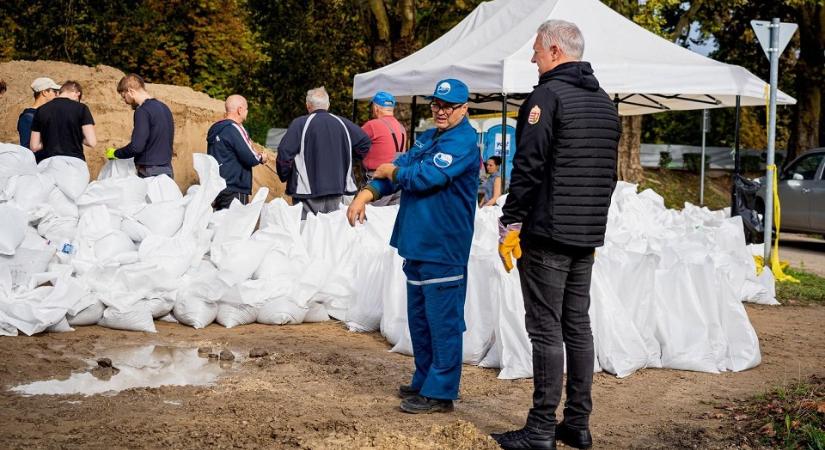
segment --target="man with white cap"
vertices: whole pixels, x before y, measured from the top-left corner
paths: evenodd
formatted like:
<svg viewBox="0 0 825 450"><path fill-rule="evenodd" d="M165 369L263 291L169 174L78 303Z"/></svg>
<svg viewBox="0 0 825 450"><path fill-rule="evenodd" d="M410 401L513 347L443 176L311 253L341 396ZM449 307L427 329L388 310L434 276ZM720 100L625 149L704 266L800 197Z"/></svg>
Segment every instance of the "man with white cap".
<svg viewBox="0 0 825 450"><path fill-rule="evenodd" d="M481 159L476 142L476 132L467 119L469 89L464 83L453 78L438 82L430 104L436 128L422 134L409 151L397 157L395 161L377 166L373 180L354 199L346 213L352 226L365 220L366 204L401 190L401 201L390 243L405 260L403 269L407 279L407 299L408 321L415 361L415 371L410 384L398 387L402 411L409 413L449 412L453 410L453 402L458 396L462 359L462 334L466 328L463 315L467 283L467 266L473 234L478 182Z"/></svg>
<svg viewBox="0 0 825 450"><path fill-rule="evenodd" d="M35 152L35 157L38 162L53 156L68 156L77 158L85 161L83 145L92 148L97 143L93 117L87 105L81 103L82 97L82 88L78 82L69 80L63 83L57 98L37 110L32 122L31 145L31 150Z"/></svg>
<svg viewBox="0 0 825 450"><path fill-rule="evenodd" d="M34 98L34 103L32 107L24 109L18 118L17 127L20 145L30 149L31 128L34 116L38 108L56 97L61 87L50 78L45 77L41 77L34 80L31 85Z"/></svg>

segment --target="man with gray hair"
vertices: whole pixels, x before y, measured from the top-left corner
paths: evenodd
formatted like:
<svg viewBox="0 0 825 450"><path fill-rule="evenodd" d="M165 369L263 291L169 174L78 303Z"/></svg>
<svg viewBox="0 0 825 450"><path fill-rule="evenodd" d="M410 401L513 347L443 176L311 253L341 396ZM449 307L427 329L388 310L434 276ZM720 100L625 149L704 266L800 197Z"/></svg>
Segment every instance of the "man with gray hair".
<svg viewBox="0 0 825 450"><path fill-rule="evenodd" d="M306 106L308 114L297 118L292 121L278 147L276 162L277 173L281 181L287 183L286 193L292 197L293 203L298 202L303 204L303 219L309 213L315 214L332 212L338 209L344 195L354 195L357 189L352 174L352 155L363 157L370 148L370 139L362 129L347 119L327 112L330 105L328 93L323 86L307 91Z"/></svg>
<svg viewBox="0 0 825 450"><path fill-rule="evenodd" d="M520 107L516 132L516 148L509 192L499 224L499 252L507 272L513 268L513 259L517 259L526 313L526 327L532 343L534 385L533 404L523 429L491 435L505 449L556 449L556 439L571 447L586 448L593 446L588 421L592 410L591 389L594 364L594 349L589 317L591 272L596 248L603 245L608 211L616 179L617 151L621 128L616 106L600 86L589 63L581 61L585 43L576 24L551 19L540 26L534 44L532 62L538 65L539 83ZM557 424L555 413L561 397L565 356L567 365L566 399L562 422Z"/></svg>

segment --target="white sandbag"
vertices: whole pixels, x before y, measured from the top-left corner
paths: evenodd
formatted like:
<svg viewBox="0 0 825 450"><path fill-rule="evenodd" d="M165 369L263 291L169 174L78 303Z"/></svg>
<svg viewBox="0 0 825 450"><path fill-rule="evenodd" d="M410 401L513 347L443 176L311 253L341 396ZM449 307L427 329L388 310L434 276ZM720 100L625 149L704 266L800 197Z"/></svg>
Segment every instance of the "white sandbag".
<svg viewBox="0 0 825 450"><path fill-rule="evenodd" d="M65 317L62 320L46 329L45 332L61 333L66 332L71 332L76 331L70 325Z"/></svg>
<svg viewBox="0 0 825 450"><path fill-rule="evenodd" d="M594 340L594 345L598 350L597 357L599 364L604 370L621 378L628 376L637 370L646 367L648 363L648 353L644 341L620 301L615 289L611 284L608 277L604 274L606 266L601 258L593 267L590 291L591 301L590 314Z"/></svg>
<svg viewBox="0 0 825 450"><path fill-rule="evenodd" d="M13 176L25 175L29 175L37 173L37 165L36 160L32 151L19 145L8 143L0 143L0 188L4 180Z"/></svg>
<svg viewBox="0 0 825 450"><path fill-rule="evenodd" d="M217 316L218 307L217 303L220 298L224 296L229 287L216 275L218 270L208 264L202 264L186 276L191 280L178 290L173 313L176 319L182 323L197 328L203 328L214 322Z"/></svg>
<svg viewBox="0 0 825 450"><path fill-rule="evenodd" d="M47 202L51 191L55 185L54 179L47 174L34 174L17 176L16 181L18 187L15 191L13 201L17 207L26 212L30 211Z"/></svg>
<svg viewBox="0 0 825 450"><path fill-rule="evenodd" d="M467 328L463 336L463 363L478 365L493 344L495 324L493 320L494 310L498 308L500 283L496 279L501 276L498 272L501 262L498 256L487 255L475 257L471 255L468 267L467 286L463 316Z"/></svg>
<svg viewBox="0 0 825 450"><path fill-rule="evenodd" d="M303 322L308 312L309 308L300 306L291 301L288 297L277 297L269 301L259 308L258 312L257 321L263 324L276 325L299 324Z"/></svg>
<svg viewBox="0 0 825 450"><path fill-rule="evenodd" d="M237 254L237 250L227 247L230 243L250 238L257 222L268 192L268 188L260 188L250 203L246 205L234 202L228 209L221 211L220 219L215 222L215 234L212 241L210 253L212 261L220 268L222 267L222 259ZM257 268L256 264L251 273Z"/></svg>
<svg viewBox="0 0 825 450"><path fill-rule="evenodd" d="M204 328L213 322L217 319L218 306L216 302L210 302L195 298L185 298L177 302L173 309L173 313L176 320L183 324L190 326L196 329Z"/></svg>
<svg viewBox="0 0 825 450"><path fill-rule="evenodd" d="M77 200L89 184L90 178L87 162L78 158L67 156L54 156L41 161L38 165L38 169L41 173L50 175L55 181L56 186L71 200Z"/></svg>
<svg viewBox="0 0 825 450"><path fill-rule="evenodd" d="M158 203L170 201L177 201L182 200L183 196L177 184L167 174L163 174L149 178L147 184L147 197L151 203Z"/></svg>
<svg viewBox="0 0 825 450"><path fill-rule="evenodd" d="M212 203L217 196L226 186L225 180L220 176L218 163L212 156L197 152L193 156L193 164L201 185L192 185L187 193L187 201L183 224L177 234L185 237L207 228L212 211Z"/></svg>
<svg viewBox="0 0 825 450"><path fill-rule="evenodd" d="M7 317L3 319L25 334L30 336L41 332L64 319L66 314L66 309L56 308L42 308L42 301L56 288L49 286L44 286L19 294L0 302L0 311Z"/></svg>
<svg viewBox="0 0 825 450"><path fill-rule="evenodd" d="M156 235L150 235L143 240L138 250L140 256L140 260L145 263L153 264L164 269L171 277L178 277L184 274L190 267L197 251L197 241L191 236L179 235L172 237L168 237Z"/></svg>
<svg viewBox="0 0 825 450"><path fill-rule="evenodd" d="M104 262L117 259L127 253L135 252L136 248L134 244L127 234L118 230L113 230L94 242L94 254L98 261ZM119 263L126 263L126 260L120 260Z"/></svg>
<svg viewBox="0 0 825 450"><path fill-rule="evenodd" d="M69 325L74 326L88 326L97 324L99 320L103 317L104 310L106 309L104 304L100 300L96 300L92 305L88 306L76 314L67 314L67 320Z"/></svg>
<svg viewBox="0 0 825 450"><path fill-rule="evenodd" d="M328 321L330 320L330 316L326 308L323 304L316 304L311 304L303 320L304 323L314 323Z"/></svg>
<svg viewBox="0 0 825 450"><path fill-rule="evenodd" d="M498 379L507 379L526 378L532 376L532 347L525 326L525 310L521 290L518 269L514 268L512 272L501 278L501 293L498 314L498 323L495 329L495 344L488 352L493 360L497 356L494 352L499 352L500 370Z"/></svg>
<svg viewBox="0 0 825 450"><path fill-rule="evenodd" d="M98 323L98 325L109 328L130 331L138 331L155 333L156 330L151 312L147 309L143 307L138 307L131 309L125 310L109 307L103 312L103 316Z"/></svg>
<svg viewBox="0 0 825 450"><path fill-rule="evenodd" d="M145 238L151 234L150 229L135 219L130 217L124 217L124 218L121 224L121 230L128 235L131 240L136 243L141 243Z"/></svg>
<svg viewBox="0 0 825 450"><path fill-rule="evenodd" d="M253 323L257 320L258 312L258 307L251 305L240 304L220 302L218 306L216 321L223 326L227 328L232 328L240 325L244 325Z"/></svg>
<svg viewBox="0 0 825 450"><path fill-rule="evenodd" d="M40 220L37 226L37 231L39 235L52 242L58 243L74 241L78 231L78 218L69 216L59 216L55 214L50 214Z"/></svg>
<svg viewBox="0 0 825 450"><path fill-rule="evenodd" d="M148 204L135 214L134 218L147 228L153 234L169 237L173 236L180 228L183 221L185 209L180 200L172 200L153 203Z"/></svg>
<svg viewBox="0 0 825 450"><path fill-rule="evenodd" d="M216 248L224 256L217 260L213 257L212 260L220 271L219 275L227 285L234 285L248 279L254 274L269 251L273 243L264 241L257 241L250 239L243 239L222 244Z"/></svg>
<svg viewBox="0 0 825 450"><path fill-rule="evenodd" d="M3 220L0 220L0 255L14 255L16 250L25 238L27 226L27 220L24 212L17 208L6 204L0 204L0 216Z"/></svg>
<svg viewBox="0 0 825 450"><path fill-rule="evenodd" d="M128 159L124 159L110 160L105 163L98 175L97 180L124 178L137 175L136 167L134 163L134 159L130 158Z"/></svg>
<svg viewBox="0 0 825 450"><path fill-rule="evenodd" d="M79 211L73 200L68 197L57 187L54 187L51 191L48 198L48 204L51 208L54 214L61 217L79 217Z"/></svg>
<svg viewBox="0 0 825 450"><path fill-rule="evenodd" d="M175 304L174 298L168 298L158 295L156 295L151 297L140 300L137 304L149 310L154 319L158 319L171 313Z"/></svg>

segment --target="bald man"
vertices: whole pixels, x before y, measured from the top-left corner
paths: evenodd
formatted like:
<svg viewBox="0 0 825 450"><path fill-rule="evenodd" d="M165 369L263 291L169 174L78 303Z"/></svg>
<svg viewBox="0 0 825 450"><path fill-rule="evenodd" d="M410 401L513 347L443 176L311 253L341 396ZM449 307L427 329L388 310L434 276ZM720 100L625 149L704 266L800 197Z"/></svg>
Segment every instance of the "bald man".
<svg viewBox="0 0 825 450"><path fill-rule="evenodd" d="M248 113L248 104L245 98L239 95L231 95L225 101L225 118L217 122L210 127L207 137L207 153L216 159L220 167L220 175L226 180L226 187L217 197L212 206L217 210L228 208L235 198L243 204L247 204L252 188L252 168L267 161L266 153L259 153L254 150L251 139L242 124L246 120Z"/></svg>

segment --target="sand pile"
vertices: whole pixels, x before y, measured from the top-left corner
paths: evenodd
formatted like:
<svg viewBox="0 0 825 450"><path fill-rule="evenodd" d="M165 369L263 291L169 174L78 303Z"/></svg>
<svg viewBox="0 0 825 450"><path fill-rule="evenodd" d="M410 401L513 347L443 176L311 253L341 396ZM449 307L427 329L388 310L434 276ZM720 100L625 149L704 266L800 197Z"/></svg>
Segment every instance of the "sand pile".
<svg viewBox="0 0 825 450"><path fill-rule="evenodd" d="M92 177L96 177L105 162L104 151L109 146L120 147L129 142L133 125L133 111L121 99L116 90L116 84L125 73L108 66L90 67L55 61L12 61L0 64L0 76L8 85L8 91L0 99L0 142L19 143L16 125L20 112L34 102L29 84L36 78L46 76L60 83L66 80L75 80L83 86L83 102L88 105L95 119L98 144L94 149L84 149ZM192 153L206 151L206 132L211 125L223 115L223 102L186 87L158 84L148 84L147 89L150 94L167 104L173 113L175 124L175 133L173 163L176 183L183 189L197 183L197 176L192 163ZM274 168L274 153L270 152L269 168L258 166L253 171L253 194L262 185L270 188L270 198L283 195L284 187L270 168ZM265 151L263 146L256 145L257 151Z"/></svg>

